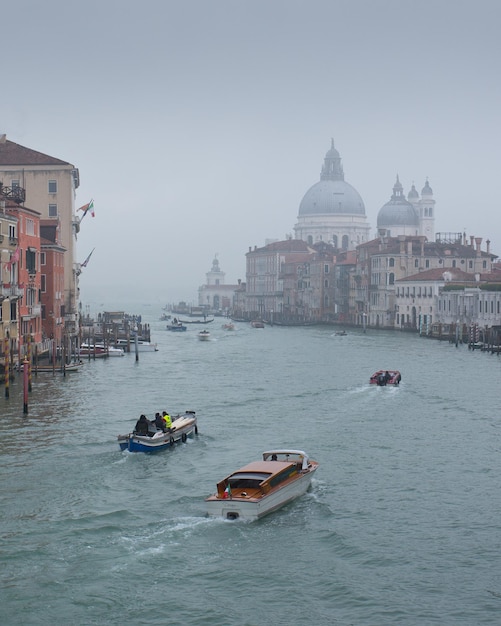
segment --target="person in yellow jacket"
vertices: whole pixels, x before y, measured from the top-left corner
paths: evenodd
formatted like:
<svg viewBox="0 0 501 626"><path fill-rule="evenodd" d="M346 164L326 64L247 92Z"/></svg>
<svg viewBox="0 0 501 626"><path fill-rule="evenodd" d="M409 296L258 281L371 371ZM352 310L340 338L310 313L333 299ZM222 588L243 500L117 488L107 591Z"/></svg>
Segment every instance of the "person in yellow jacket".
<svg viewBox="0 0 501 626"><path fill-rule="evenodd" d="M166 426L167 430L170 430L172 426L172 421L170 415L165 411L163 411L162 417L165 423L165 428Z"/></svg>

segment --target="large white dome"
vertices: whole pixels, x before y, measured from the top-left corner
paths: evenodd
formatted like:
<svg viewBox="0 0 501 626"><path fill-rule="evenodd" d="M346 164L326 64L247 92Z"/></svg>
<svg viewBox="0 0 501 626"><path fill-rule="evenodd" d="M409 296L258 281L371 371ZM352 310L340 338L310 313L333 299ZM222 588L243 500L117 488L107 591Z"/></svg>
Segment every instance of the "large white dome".
<svg viewBox="0 0 501 626"><path fill-rule="evenodd" d="M322 180L310 188L304 196L300 204L299 211L299 216L319 214L332 214L365 215L365 207L362 199L359 193L348 183L343 180Z"/></svg>

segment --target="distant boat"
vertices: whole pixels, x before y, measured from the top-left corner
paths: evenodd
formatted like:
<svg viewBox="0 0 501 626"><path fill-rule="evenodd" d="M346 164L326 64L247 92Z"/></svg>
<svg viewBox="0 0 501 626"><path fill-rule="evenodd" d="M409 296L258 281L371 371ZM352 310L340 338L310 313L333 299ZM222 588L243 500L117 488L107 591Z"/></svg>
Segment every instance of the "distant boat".
<svg viewBox="0 0 501 626"><path fill-rule="evenodd" d="M264 328L264 322L260 320L254 320L250 322L252 328Z"/></svg>
<svg viewBox="0 0 501 626"><path fill-rule="evenodd" d="M231 331L235 329L235 328L234 324L230 322L231 323L226 323L221 326L222 329L225 330Z"/></svg>
<svg viewBox="0 0 501 626"><path fill-rule="evenodd" d="M168 331L177 332L182 332L186 331L187 327L180 322L177 322L173 323L167 324L166 328Z"/></svg>
<svg viewBox="0 0 501 626"><path fill-rule="evenodd" d="M198 339L202 341L208 341L210 338L210 332L207 330L203 330L198 333Z"/></svg>
<svg viewBox="0 0 501 626"><path fill-rule="evenodd" d="M370 378L370 384L375 384L379 386L393 385L398 386L401 380L401 373L397 370L377 370Z"/></svg>
<svg viewBox="0 0 501 626"><path fill-rule="evenodd" d="M203 318L205 319L189 320L179 320L180 323L185 324L203 324L210 323L214 321L214 318L210 319L207 319Z"/></svg>

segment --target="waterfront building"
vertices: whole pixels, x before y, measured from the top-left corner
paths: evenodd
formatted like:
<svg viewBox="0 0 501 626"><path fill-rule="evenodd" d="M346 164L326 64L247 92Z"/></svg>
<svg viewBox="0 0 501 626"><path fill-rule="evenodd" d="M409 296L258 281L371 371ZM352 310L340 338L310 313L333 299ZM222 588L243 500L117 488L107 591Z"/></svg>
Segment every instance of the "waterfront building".
<svg viewBox="0 0 501 626"><path fill-rule="evenodd" d="M280 273L283 291L282 310L274 317L274 321L293 324L298 323L327 322L335 320L338 312L336 300L336 252L332 245L321 241L311 247L307 256L302 260L290 258L282 263Z"/></svg>
<svg viewBox="0 0 501 626"><path fill-rule="evenodd" d="M335 141L331 140L331 147L326 154L319 181L308 189L301 201L296 225L294 226L295 238L302 240L311 245L322 241L330 244L335 248L343 250L351 250L370 239L370 226L367 221L364 202L356 189L344 180L344 172L339 153L334 146Z"/></svg>
<svg viewBox="0 0 501 626"><path fill-rule="evenodd" d="M40 297L41 282L40 277L40 215L37 211L13 202L7 202L4 211L17 219L17 247L9 262L10 270L9 284L18 286L23 291L22 296L17 299L18 331L20 340L18 344L19 357L27 353L24 348L30 341L39 346L42 340L41 306Z"/></svg>
<svg viewBox="0 0 501 626"><path fill-rule="evenodd" d="M246 254L246 287L244 311L248 319L256 318L267 319L272 315L283 314L284 300L284 294L282 272L282 266L291 262L298 266L308 261L310 254L310 249L304 241L295 239L288 239L284 241L274 242L260 248L256 246Z"/></svg>
<svg viewBox="0 0 501 626"><path fill-rule="evenodd" d="M40 269L41 289L41 313L43 338L49 341L49 348L52 355L57 354L58 350L62 355L62 349L66 336L65 332L64 303L63 297L64 293L64 257L66 250L60 243L58 237L59 225L57 220L40 220L41 240ZM66 351L71 354L71 346L65 346Z"/></svg>
<svg viewBox="0 0 501 626"><path fill-rule="evenodd" d="M198 304L206 311L218 313L228 313L233 305L233 298L235 290L240 286L238 285L225 284L225 272L221 270L217 256L215 254L212 264L211 270L206 273L206 283L198 288Z"/></svg>
<svg viewBox="0 0 501 626"><path fill-rule="evenodd" d="M458 325L461 329L474 325L485 328L501 327L501 272L495 271L488 273L469 273L457 268L436 268L396 281L395 289L396 312L395 321L395 328L400 329L419 330L423 335L435 334L434 329L438 325L443 329Z"/></svg>
<svg viewBox="0 0 501 626"><path fill-rule="evenodd" d="M392 237L382 236L378 239L363 245L357 249L357 264L354 274L354 283L352 287L356 292L356 306L353 317L358 325L366 323L370 326L390 328L402 325L402 317L399 313L399 324L396 320L395 282L427 270L438 268L442 270L457 268L472 276L477 273L491 273L492 264L497 257L491 253L489 240L485 251L481 250L482 238L471 237L468 245L466 236L459 233L437 233L435 242L428 242L424 236L404 236ZM411 317L411 325L416 321Z"/></svg>
<svg viewBox="0 0 501 626"><path fill-rule="evenodd" d="M6 352L11 353L17 353L18 339L18 302L25 290L19 286L18 278L19 260L20 253L18 235L18 217L5 209L10 205L16 204L3 193L4 189L0 185L0 363L3 372Z"/></svg>
<svg viewBox="0 0 501 626"><path fill-rule="evenodd" d="M75 196L79 183L79 170L69 162L42 153L8 140L5 135L0 135L0 182L11 189L22 188L26 191L26 198L30 207L39 213L42 219L59 220L60 228L60 243L67 251L64 257L64 314L66 331L73 335L77 335L78 291L78 279L76 263L76 235L79 229L79 219L75 213ZM24 204L24 198L20 204Z"/></svg>

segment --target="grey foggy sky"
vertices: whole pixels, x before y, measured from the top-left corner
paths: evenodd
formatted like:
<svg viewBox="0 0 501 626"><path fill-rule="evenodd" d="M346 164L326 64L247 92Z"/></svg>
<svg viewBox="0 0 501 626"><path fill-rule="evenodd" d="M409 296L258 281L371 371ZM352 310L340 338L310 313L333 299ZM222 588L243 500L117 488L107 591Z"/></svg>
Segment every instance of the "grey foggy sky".
<svg viewBox="0 0 501 626"><path fill-rule="evenodd" d="M81 277L81 301L125 299L164 304L181 299L194 302L216 252L229 284L245 278L245 254L250 247L293 232L300 201L308 188L319 180L321 166L332 136L342 158L346 180L361 193L374 236L378 211L390 197L397 172L407 194L413 181L420 192L428 176L436 202L436 231L465 232L491 240L491 250L501 256L501 221L498 216L500 157L500 1L425 0L145 0L141 2L105 0L19 0L2 8L2 97L0 101L0 129L10 140L73 163L80 171L77 207L94 198L96 218L85 217L78 240L78 260L83 261L93 247L97 249Z"/></svg>

